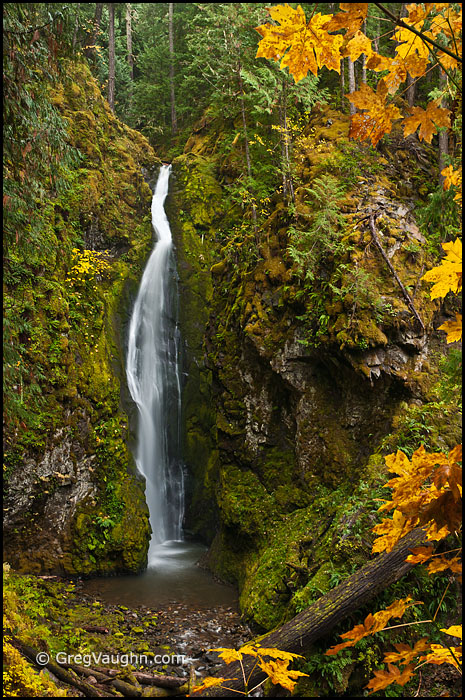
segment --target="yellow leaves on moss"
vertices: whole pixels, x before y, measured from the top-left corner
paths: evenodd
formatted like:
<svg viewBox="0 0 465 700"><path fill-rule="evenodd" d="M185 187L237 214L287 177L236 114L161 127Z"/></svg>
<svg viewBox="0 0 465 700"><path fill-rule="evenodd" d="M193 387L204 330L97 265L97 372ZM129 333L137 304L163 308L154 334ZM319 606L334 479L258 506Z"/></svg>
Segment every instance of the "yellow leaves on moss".
<svg viewBox="0 0 465 700"><path fill-rule="evenodd" d="M3 642L3 660L4 664L3 681L4 685L3 687L4 697L68 697L67 691L59 688L45 675L44 671L37 672L21 655L19 651L11 644L11 637L5 636Z"/></svg>
<svg viewBox="0 0 465 700"><path fill-rule="evenodd" d="M75 247L72 251L73 257L73 265L70 270L66 279L70 282L83 282L96 276L106 276L111 269L111 264L105 259L109 251L98 251L85 249L81 251Z"/></svg>

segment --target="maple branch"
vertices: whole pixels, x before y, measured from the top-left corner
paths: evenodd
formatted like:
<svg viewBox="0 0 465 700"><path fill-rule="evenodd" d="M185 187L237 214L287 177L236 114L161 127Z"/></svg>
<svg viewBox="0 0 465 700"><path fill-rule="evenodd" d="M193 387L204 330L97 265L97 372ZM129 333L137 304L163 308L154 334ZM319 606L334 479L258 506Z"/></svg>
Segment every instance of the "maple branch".
<svg viewBox="0 0 465 700"><path fill-rule="evenodd" d="M451 583L451 581L450 579L446 587L439 603L436 611L433 617L433 621L435 621L441 605L443 601L449 587Z"/></svg>
<svg viewBox="0 0 465 700"><path fill-rule="evenodd" d="M375 244L389 268L400 288L407 302L408 307L409 307L422 328L423 334L426 332L424 324L415 307L413 301L399 277L383 248L380 241L375 228L373 214L370 214L369 221L370 228L373 240Z"/></svg>
<svg viewBox="0 0 465 700"><path fill-rule="evenodd" d="M460 63L462 63L462 58L436 42L415 29L411 26L407 24L402 20L398 18L380 3L373 3L377 7L397 25L403 28L407 29L419 37L423 42L430 44L438 49L442 51Z"/></svg>

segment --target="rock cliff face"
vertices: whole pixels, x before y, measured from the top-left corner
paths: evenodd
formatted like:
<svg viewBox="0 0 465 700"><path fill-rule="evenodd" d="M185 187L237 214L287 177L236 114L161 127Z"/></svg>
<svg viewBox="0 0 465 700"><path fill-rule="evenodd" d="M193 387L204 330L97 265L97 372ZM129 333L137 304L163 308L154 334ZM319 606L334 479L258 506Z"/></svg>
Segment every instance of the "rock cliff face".
<svg viewBox="0 0 465 700"><path fill-rule="evenodd" d="M388 453L404 415L427 402L436 373L431 356L435 307L419 281L428 263L416 216L427 189L424 184L429 154L414 143L394 137L385 155L348 141L348 119L328 108L317 108L295 148L296 174L296 218L292 219L278 196L272 203L272 212L245 255L246 241L227 240L233 227L224 217L227 179L227 164L215 158L215 127L205 126L187 142L186 153L174 161L173 218L178 211L176 234L183 303L182 328L186 342L186 368L189 375L185 389L186 463L195 476L187 525L211 542L208 563L217 574L240 585L242 611L262 628L271 628L285 615L299 610L370 554L370 536L385 478L383 454ZM310 282L298 274L288 251L295 222L312 220L311 187L329 175L346 185L344 197L339 196L338 208L344 220L344 246L319 260ZM369 226L370 213L375 219L375 237Z"/></svg>
<svg viewBox="0 0 465 700"><path fill-rule="evenodd" d="M22 276L7 283L6 296L17 317L17 327L22 319L27 319L29 332L11 339L24 347L23 362L31 367L30 382L35 381L39 398L22 421L7 414L5 431L6 475L5 560L21 571L72 573L138 572L145 564L150 533L143 481L138 477L127 445L130 438L124 366L126 324L142 267L153 243L150 216L151 192L142 171L159 163L145 138L123 125L110 111L87 67L69 64L69 80L51 93L50 100L67 122L70 142L81 154L79 168L70 172L66 193L44 208L43 227L55 252L42 260L39 268L25 265Z"/></svg>

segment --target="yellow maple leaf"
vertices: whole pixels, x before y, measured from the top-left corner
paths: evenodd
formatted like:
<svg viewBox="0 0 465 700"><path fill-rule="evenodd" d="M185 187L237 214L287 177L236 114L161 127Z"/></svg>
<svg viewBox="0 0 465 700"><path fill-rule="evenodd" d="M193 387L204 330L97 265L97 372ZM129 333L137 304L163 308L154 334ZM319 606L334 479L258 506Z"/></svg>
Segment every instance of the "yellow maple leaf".
<svg viewBox="0 0 465 700"><path fill-rule="evenodd" d="M460 239L457 239L453 242L441 244L443 248L447 253L440 265L432 268L421 278L426 281L435 283L430 292L431 299L446 296L449 291L456 293L460 292L462 288L462 243Z"/></svg>
<svg viewBox="0 0 465 700"><path fill-rule="evenodd" d="M273 684L278 684L290 691L293 691L299 676L308 676L308 674L298 671L289 670L288 667L289 661L287 660L281 659L266 661L260 658L258 665L268 676L271 680Z"/></svg>
<svg viewBox="0 0 465 700"><path fill-rule="evenodd" d="M296 658L304 658L300 655L295 653L288 652L274 648L268 648L257 645L257 653L261 656L269 656L273 658L277 658L290 661Z"/></svg>
<svg viewBox="0 0 465 700"><path fill-rule="evenodd" d="M461 340L462 336L462 315L457 313L455 320L447 321L437 328L440 330L442 330L448 334L446 339L447 343L457 342Z"/></svg>
<svg viewBox="0 0 465 700"><path fill-rule="evenodd" d="M462 639L462 625L453 625L455 626L451 626L448 628L441 628L441 631L452 636Z"/></svg>
<svg viewBox="0 0 465 700"><path fill-rule="evenodd" d="M196 693L204 689L217 686L221 686L223 682L226 682L232 680L237 680L235 679L218 678L212 677L206 677L199 686L194 686L191 690L192 693Z"/></svg>
<svg viewBox="0 0 465 700"><path fill-rule="evenodd" d="M445 538L451 532L446 525L439 528L436 522L433 521L428 527L426 534L427 540L432 541L438 541Z"/></svg>
<svg viewBox="0 0 465 700"><path fill-rule="evenodd" d="M415 54L422 58L428 59L429 53L429 49L426 43L418 35L403 27L400 27L393 36L393 40L398 42L395 53L405 59L409 56ZM417 22L409 22L408 18L402 20L418 31L421 31L424 23L423 19Z"/></svg>
<svg viewBox="0 0 465 700"><path fill-rule="evenodd" d="M341 53L343 57L349 56L353 62L357 60L363 53L367 59L372 55L372 42L364 33L359 30L355 34L343 47Z"/></svg>
<svg viewBox="0 0 465 700"><path fill-rule="evenodd" d="M462 170L461 168L454 170L453 166L449 165L441 171L441 175L445 178L443 186L444 190L448 190L451 186L455 186L459 187L461 184L462 174Z"/></svg>
<svg viewBox="0 0 465 700"><path fill-rule="evenodd" d="M404 119L403 123L404 127L404 138L413 133L419 128L418 136L420 140L424 140L428 143L431 143L432 137L437 131L437 126L446 127L450 127L450 110L439 107L439 100L429 102L426 110L420 107L411 107L412 114Z"/></svg>
<svg viewBox="0 0 465 700"><path fill-rule="evenodd" d="M454 557L450 559L449 559L443 555L434 558L434 559L428 566L428 574L436 573L450 569L453 573L462 574L462 567L461 562L459 556Z"/></svg>
<svg viewBox="0 0 465 700"><path fill-rule="evenodd" d="M461 659L461 647L457 647L453 648L454 655L452 654L450 649L438 644L432 644L430 653L420 658L420 661L423 661L439 665L444 663L448 663L460 670L459 663Z"/></svg>
<svg viewBox="0 0 465 700"><path fill-rule="evenodd" d="M237 650L230 648L215 648L210 651L222 652L218 655L228 664L233 662L242 660L242 657L244 653L256 656L255 648L250 647L243 647Z"/></svg>
<svg viewBox="0 0 465 700"><path fill-rule="evenodd" d="M302 79L307 75L309 70L317 76L318 69L323 66L340 72L340 50L343 40L342 35L331 35L325 28L332 16L319 13L313 15L307 23L304 12L300 5L295 10L287 4L269 8L269 12L272 19L280 23L280 26L265 24L255 28L263 38L259 43L256 56L276 60L281 60L280 68L288 67L296 82Z"/></svg>

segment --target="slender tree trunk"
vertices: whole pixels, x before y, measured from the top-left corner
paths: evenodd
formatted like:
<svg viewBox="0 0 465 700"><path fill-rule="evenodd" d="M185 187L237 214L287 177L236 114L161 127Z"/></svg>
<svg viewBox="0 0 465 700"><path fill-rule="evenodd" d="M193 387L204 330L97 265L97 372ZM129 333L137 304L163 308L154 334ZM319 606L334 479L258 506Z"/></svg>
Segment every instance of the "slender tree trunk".
<svg viewBox="0 0 465 700"><path fill-rule="evenodd" d="M245 149L247 173L250 180L252 177L252 173L248 134L246 115L243 84L240 71L241 69L240 63L237 71L240 91L240 99L245 145ZM252 217L254 222L255 230L257 230L257 216L255 204L252 204Z"/></svg>
<svg viewBox="0 0 465 700"><path fill-rule="evenodd" d="M264 648L275 648L293 653L304 654L309 651L315 641L329 634L334 627L408 572L413 566L406 560L411 548L419 545L425 541L425 532L417 528L401 539L391 552L385 552L366 564L362 569L353 574L306 609L280 627L256 640ZM242 670L237 662L221 666L214 676L239 679L229 681L224 685L239 690L243 689ZM255 658L248 662L248 657L244 657L243 662L245 674L249 677L249 689L265 678L265 674L258 668L253 669ZM196 693L199 697L218 697L232 695L219 687L213 687Z"/></svg>
<svg viewBox="0 0 465 700"><path fill-rule="evenodd" d="M99 33L103 9L103 3L96 3L95 16L94 14L93 27L92 32L88 40L88 46L84 52L88 59L95 59L96 51L95 46L97 42L97 38Z"/></svg>
<svg viewBox="0 0 465 700"><path fill-rule="evenodd" d="M282 98L279 104L279 118L281 130L280 137L281 157L282 167L281 165L282 172L283 192L283 196L286 197L287 195L287 185L285 165L286 163L286 158L284 142L284 120L283 113Z"/></svg>
<svg viewBox="0 0 465 700"><path fill-rule="evenodd" d="M441 172L446 166L446 161L449 151L448 133L447 129L441 129L439 132L438 144L439 152L439 185L443 187L445 179ZM446 75L440 66L439 68L439 87L444 88L447 82ZM448 102L446 98L442 98L441 105L444 109L448 107Z"/></svg>
<svg viewBox="0 0 465 700"><path fill-rule="evenodd" d="M410 107L413 107L415 102L415 90L416 84L414 80L410 74L407 74L407 100Z"/></svg>
<svg viewBox="0 0 465 700"><path fill-rule="evenodd" d="M340 73L341 95L341 109L344 113L345 102L346 104L345 91L345 72L344 59L341 59L340 64Z"/></svg>
<svg viewBox="0 0 465 700"><path fill-rule="evenodd" d="M348 71L349 93L351 94L355 92L355 77L354 64L350 57L348 57ZM356 112L356 108L354 104L350 101L350 107L349 112L352 117Z"/></svg>
<svg viewBox="0 0 465 700"><path fill-rule="evenodd" d="M109 12L109 66L108 89L108 101L111 109L114 113L115 95L115 13L114 3L108 4Z"/></svg>
<svg viewBox="0 0 465 700"><path fill-rule="evenodd" d="M367 60L365 54L362 54L361 61L362 59L362 71L361 82L366 85L367 79L367 70L366 66ZM365 18L363 25L363 31L366 36L367 28L367 23Z"/></svg>
<svg viewBox="0 0 465 700"><path fill-rule="evenodd" d="M131 3L126 3L126 35L127 43L128 61L130 69L130 73L131 81L134 82L134 58L132 50L132 10Z"/></svg>
<svg viewBox="0 0 465 700"><path fill-rule="evenodd" d="M80 3L76 3L76 9L75 24L73 33L72 44L73 54L74 52L76 47L78 31L79 29L79 11Z"/></svg>
<svg viewBox="0 0 465 700"><path fill-rule="evenodd" d="M290 162L289 147L289 133L287 119L287 107L286 84L286 78L283 81L283 91L282 95L283 99L283 117L284 139L284 148L286 171L286 178L289 192L291 197L291 201L295 202Z"/></svg>
<svg viewBox="0 0 465 700"><path fill-rule="evenodd" d="M171 107L171 125L173 134L177 133L177 121L175 103L174 76L174 42L173 25L174 3L169 3L169 48L170 60L169 73L170 85Z"/></svg>

